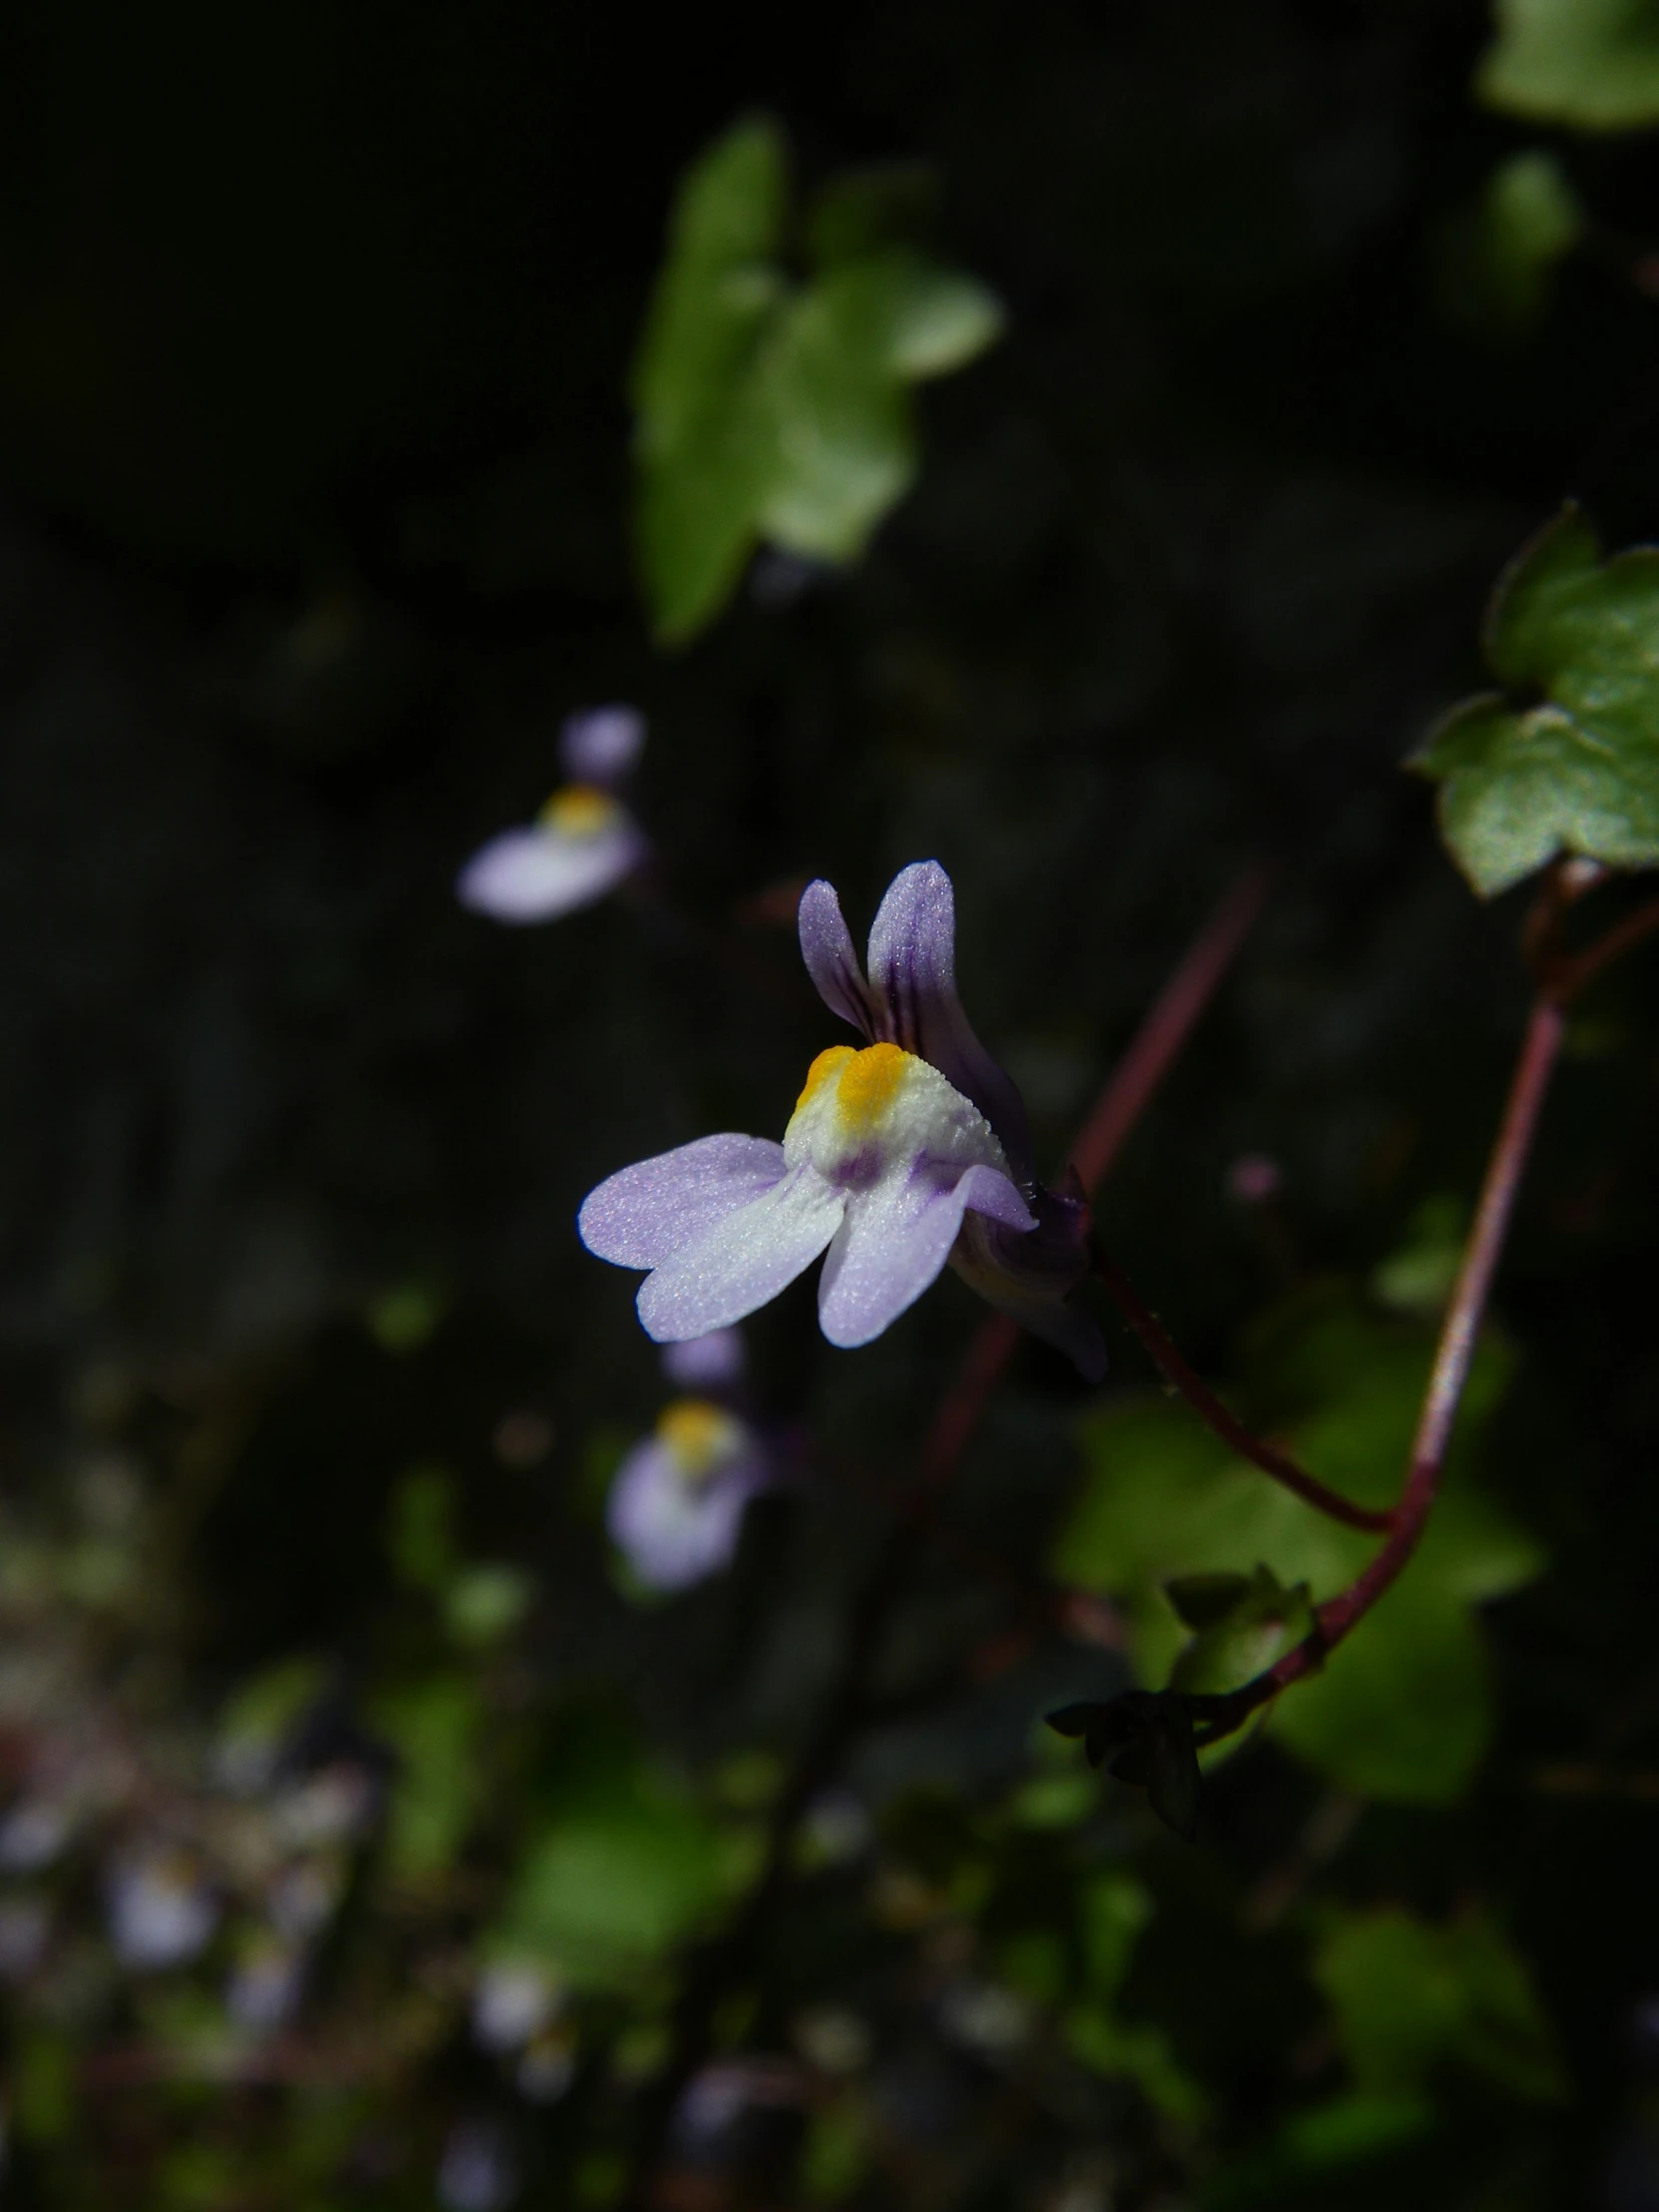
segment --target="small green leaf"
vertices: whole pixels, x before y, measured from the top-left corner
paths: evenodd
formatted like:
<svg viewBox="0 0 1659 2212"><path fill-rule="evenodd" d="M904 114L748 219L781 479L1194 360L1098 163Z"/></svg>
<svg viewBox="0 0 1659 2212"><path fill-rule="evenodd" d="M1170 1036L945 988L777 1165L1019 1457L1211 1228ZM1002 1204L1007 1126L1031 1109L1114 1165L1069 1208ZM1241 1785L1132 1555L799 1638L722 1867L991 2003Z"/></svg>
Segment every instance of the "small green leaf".
<svg viewBox="0 0 1659 2212"><path fill-rule="evenodd" d="M462 1644L483 1647L500 1640L520 1624L534 1601L535 1585L528 1572L506 1563L481 1563L461 1570L449 1581L443 1592L444 1615L451 1634Z"/></svg>
<svg viewBox="0 0 1659 2212"><path fill-rule="evenodd" d="M406 1472L392 1493L387 1546L396 1578L407 1587L436 1592L455 1568L454 1517L454 1484L449 1474L438 1466L420 1466Z"/></svg>
<svg viewBox="0 0 1659 2212"><path fill-rule="evenodd" d="M1165 1591L1173 1608L1184 1625L1199 1631L1210 1629L1228 1620L1251 1590L1251 1577L1238 1572L1219 1571L1177 1577L1165 1584Z"/></svg>
<svg viewBox="0 0 1659 2212"><path fill-rule="evenodd" d="M384 1694L371 1709L371 1718L398 1754L399 1770L389 1809L387 1856L394 1875L419 1882L443 1873L453 1861L469 1833L481 1799L479 1746L484 1716L473 1686L450 1675L437 1677Z"/></svg>
<svg viewBox="0 0 1659 2212"><path fill-rule="evenodd" d="M1171 1686L1187 1694L1223 1694L1251 1681L1308 1634L1314 1625L1306 1582L1287 1591L1270 1568L1260 1563L1227 1613L1204 1628L1178 1657L1171 1675ZM1223 1578L1213 1576L1195 1579L1218 1582Z"/></svg>
<svg viewBox="0 0 1659 2212"><path fill-rule="evenodd" d="M1534 328L1548 309L1558 264L1583 235L1584 211L1556 157L1539 148L1515 154L1494 169L1476 203L1450 219L1441 235L1438 272L1443 307L1450 321L1498 337L1514 337Z"/></svg>
<svg viewBox="0 0 1659 2212"><path fill-rule="evenodd" d="M781 249L787 193L784 143L775 125L763 118L738 125L688 172L673 211L667 260L654 296L632 377L639 487L638 536L644 579L661 637L673 641L692 635L728 598L756 542L755 508L768 463L765 427L757 418L746 386L785 285L776 258Z"/></svg>
<svg viewBox="0 0 1659 2212"><path fill-rule="evenodd" d="M886 289L865 266L854 266L824 277L790 304L762 367L762 386L768 419L770 455L758 500L757 520L764 536L790 551L830 561L848 561L861 552L873 527L910 485L917 467L917 451L906 392L889 365Z"/></svg>
<svg viewBox="0 0 1659 2212"><path fill-rule="evenodd" d="M1477 891L1486 896L1508 887L1559 853L1576 853L1620 868L1659 864L1659 549L1637 548L1602 564L1594 531L1571 506L1513 562L1498 584L1484 627L1487 657L1495 673L1518 697L1490 694L1465 702L1441 722L1409 764L1440 785L1439 820L1445 842Z"/></svg>
<svg viewBox="0 0 1659 2212"><path fill-rule="evenodd" d="M1476 77L1477 94L1487 105L1526 117L1600 131L1634 130L1659 121L1659 7L1654 0L1496 0L1497 35L1483 56Z"/></svg>
<svg viewBox="0 0 1659 2212"><path fill-rule="evenodd" d="M1314 1958L1313 1975L1335 2010L1340 2038L1361 2092L1381 2096L1412 2095L1448 2066L1476 2075L1519 2098L1540 2103L1560 2102L1566 2091L1556 2041L1524 1963L1490 1916L1480 1911L1438 1927L1397 1908L1335 1918Z"/></svg>

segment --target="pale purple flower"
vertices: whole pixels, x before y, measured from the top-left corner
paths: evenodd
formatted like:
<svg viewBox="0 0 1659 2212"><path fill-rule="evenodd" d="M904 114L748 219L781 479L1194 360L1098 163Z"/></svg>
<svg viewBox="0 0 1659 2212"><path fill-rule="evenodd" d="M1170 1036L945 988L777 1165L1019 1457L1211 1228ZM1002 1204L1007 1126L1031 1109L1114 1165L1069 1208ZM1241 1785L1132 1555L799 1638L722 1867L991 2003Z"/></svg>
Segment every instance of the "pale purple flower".
<svg viewBox="0 0 1659 2212"><path fill-rule="evenodd" d="M607 1501L607 1528L641 1583L665 1591L686 1587L726 1567L735 1552L748 1499L774 1479L767 1454L752 1428L735 1413L708 1400L688 1397L675 1400L661 1414L654 1435L638 1444L622 1459Z"/></svg>
<svg viewBox="0 0 1659 2212"><path fill-rule="evenodd" d="M162 1969L187 1962L205 1948L218 1924L219 1908L210 1890L189 1858L174 1852L150 1851L122 1860L111 1870L106 1887L106 1902L112 1945L123 1964L139 1970Z"/></svg>
<svg viewBox="0 0 1659 2212"><path fill-rule="evenodd" d="M562 729L559 755L570 781L552 796L533 824L510 829L489 839L465 864L456 881L456 895L466 907L511 925L550 920L599 899L637 869L648 855L650 844L615 791L636 763L645 743L645 721L634 708L614 704L571 716Z"/></svg>
<svg viewBox="0 0 1659 2212"><path fill-rule="evenodd" d="M452 2128L446 2141L436 2181L436 2194L446 2212L499 2212L519 2194L519 2167L506 2133L495 2121L480 2118L461 2122Z"/></svg>
<svg viewBox="0 0 1659 2212"><path fill-rule="evenodd" d="M1080 1196L1055 1194L1036 1182L1023 1106L1015 1086L978 1043L955 992L953 888L937 861L908 865L887 889L870 932L867 977L859 968L833 887L819 879L801 899L800 934L805 963L826 1003L866 1038L865 1047L833 1046L814 1060L783 1143L734 1134L710 1136L617 1173L588 1196L578 1220L587 1248L614 1264L652 1270L637 1299L643 1327L658 1342L684 1341L730 1325L767 1303L827 1252L818 1301L822 1329L831 1344L850 1348L872 1341L950 1265L989 1302L1068 1353L1091 1380L1104 1370L1104 1348L1093 1321L1066 1301L1086 1271L1087 1208Z"/></svg>
<svg viewBox="0 0 1659 2212"><path fill-rule="evenodd" d="M227 2013L237 2026L252 2034L269 2034L285 2025L296 2012L302 1991L304 1968L303 1955L297 1947L270 1935L257 1939L236 1963L227 1982L225 2001Z"/></svg>
<svg viewBox="0 0 1659 2212"><path fill-rule="evenodd" d="M563 724L560 741L560 761L571 783L611 789L621 782L636 765L645 745L646 721L636 708L622 704L613 704L572 714Z"/></svg>
<svg viewBox="0 0 1659 2212"><path fill-rule="evenodd" d="M482 1968L475 1986L472 2010L472 2031L481 2048L508 2055L521 2049L550 2025L561 2005L561 1992L555 1977L535 1960L509 1957L493 1960Z"/></svg>
<svg viewBox="0 0 1659 2212"><path fill-rule="evenodd" d="M732 1390L741 1381L748 1360L741 1332L735 1328L726 1328L664 1346L661 1364L670 1382L683 1390Z"/></svg>

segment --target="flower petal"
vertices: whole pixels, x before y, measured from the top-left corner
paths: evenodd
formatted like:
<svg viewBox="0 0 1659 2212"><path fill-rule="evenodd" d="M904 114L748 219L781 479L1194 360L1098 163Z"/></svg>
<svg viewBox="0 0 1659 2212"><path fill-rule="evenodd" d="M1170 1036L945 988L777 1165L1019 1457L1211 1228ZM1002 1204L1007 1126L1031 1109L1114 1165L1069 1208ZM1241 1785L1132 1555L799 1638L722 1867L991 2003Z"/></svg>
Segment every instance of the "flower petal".
<svg viewBox="0 0 1659 2212"><path fill-rule="evenodd" d="M571 783L609 788L632 770L643 750L646 737L646 719L634 707L617 703L573 714L563 723L559 750L562 765Z"/></svg>
<svg viewBox="0 0 1659 2212"><path fill-rule="evenodd" d="M966 1209L984 1212L1013 1227L1031 1226L1032 1218L1011 1181L992 1167L976 1165L948 1180L923 1165L904 1177L889 1177L849 1199L845 1219L830 1250L820 1285L820 1321L828 1341L849 1350L878 1336L934 1282L948 1260Z"/></svg>
<svg viewBox="0 0 1659 2212"><path fill-rule="evenodd" d="M643 1285L636 1305L647 1334L659 1343L681 1341L735 1323L769 1302L809 1267L834 1236L845 1206L845 1196L809 1166L803 1166L676 1252Z"/></svg>
<svg viewBox="0 0 1659 2212"><path fill-rule="evenodd" d="M540 826L509 830L492 838L469 859L456 878L456 895L463 906L507 924L524 924L551 919L597 900L637 867L648 849L642 833L626 821L615 828L585 837L567 837Z"/></svg>
<svg viewBox="0 0 1659 2212"><path fill-rule="evenodd" d="M607 1499L607 1528L642 1582L656 1589L678 1589L699 1581L728 1564L735 1552L743 1513L750 1496L767 1483L765 1464L758 1453L699 1487L686 1483L669 1450L653 1437L635 1446L622 1460Z"/></svg>
<svg viewBox="0 0 1659 2212"><path fill-rule="evenodd" d="M1031 1166L1028 1126L1018 1090L976 1038L957 996L954 974L954 898L949 876L936 860L907 865L889 886L872 924L868 952L869 986L885 1026L878 1032L929 1062L978 1107L997 1134L1017 1177L1028 1179Z"/></svg>
<svg viewBox="0 0 1659 2212"><path fill-rule="evenodd" d="M826 879L816 879L808 885L799 904L798 925L803 959L820 994L832 1011L872 1041L882 1038L892 1041L886 1031L875 1026L876 1006L859 966L835 890Z"/></svg>
<svg viewBox="0 0 1659 2212"><path fill-rule="evenodd" d="M726 1328L668 1346L662 1356L662 1365L669 1380L682 1389L731 1389L741 1382L748 1360L743 1335L737 1328Z"/></svg>
<svg viewBox="0 0 1659 2212"><path fill-rule="evenodd" d="M787 1172L781 1144L729 1132L708 1137L618 1171L591 1192L579 1211L577 1226L582 1242L598 1257L624 1267L657 1268L779 1183Z"/></svg>

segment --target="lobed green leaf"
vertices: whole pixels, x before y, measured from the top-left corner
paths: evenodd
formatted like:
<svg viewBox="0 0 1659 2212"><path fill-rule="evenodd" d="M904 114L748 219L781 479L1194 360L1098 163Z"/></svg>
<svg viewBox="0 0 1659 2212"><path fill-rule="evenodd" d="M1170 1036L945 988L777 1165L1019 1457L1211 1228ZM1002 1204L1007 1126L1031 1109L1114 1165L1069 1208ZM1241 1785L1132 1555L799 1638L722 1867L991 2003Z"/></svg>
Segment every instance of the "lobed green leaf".
<svg viewBox="0 0 1659 2212"><path fill-rule="evenodd" d="M1499 582L1486 618L1484 641L1492 671L1510 690L1467 701L1442 720L1409 764L1438 784L1441 834L1471 883L1484 896L1503 890L1563 852L1623 868L1659 864L1659 549L1639 548L1602 563L1594 530L1570 505L1511 565Z"/></svg>

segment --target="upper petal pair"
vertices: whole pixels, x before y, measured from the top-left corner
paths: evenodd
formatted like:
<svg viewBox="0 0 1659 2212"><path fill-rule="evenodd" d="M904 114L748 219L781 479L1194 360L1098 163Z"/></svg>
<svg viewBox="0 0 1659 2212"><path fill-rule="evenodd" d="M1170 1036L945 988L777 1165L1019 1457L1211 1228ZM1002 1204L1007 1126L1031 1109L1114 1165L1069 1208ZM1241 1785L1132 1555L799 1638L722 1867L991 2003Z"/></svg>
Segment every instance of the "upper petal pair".
<svg viewBox="0 0 1659 2212"><path fill-rule="evenodd" d="M894 878L880 904L869 936L867 979L860 969L835 891L826 879L814 880L804 893L798 918L803 957L815 984L830 1009L873 1041L891 1041L927 1061L978 1108L998 1135L1017 1180L1030 1182L1031 1152L1027 1121L1018 1090L978 1040L959 1001L954 976L954 897L949 876L936 860L911 863Z"/></svg>

